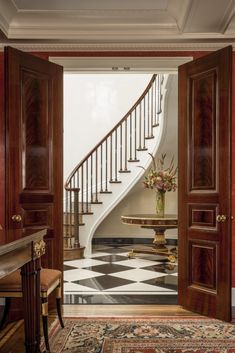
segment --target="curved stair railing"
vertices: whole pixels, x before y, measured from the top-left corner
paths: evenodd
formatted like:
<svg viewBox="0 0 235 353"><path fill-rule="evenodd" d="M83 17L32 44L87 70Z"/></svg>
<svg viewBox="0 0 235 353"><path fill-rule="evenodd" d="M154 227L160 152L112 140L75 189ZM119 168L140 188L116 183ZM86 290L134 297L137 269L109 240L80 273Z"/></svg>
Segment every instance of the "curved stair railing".
<svg viewBox="0 0 235 353"><path fill-rule="evenodd" d="M83 219L83 215L93 214L92 209L92 204L98 204L102 203L99 199L100 194L108 194L112 193L110 186L116 183L121 183L120 177L122 173L129 173L128 164L134 162L138 162L137 151L146 151L146 140L154 138L153 129L159 125L159 116L162 110L161 106L162 96L161 88L165 76L161 74L154 74L146 88L134 105L114 127L82 160L74 169L67 179L65 183L64 232L64 249L84 249L80 246L79 235L79 228L84 224Z"/></svg>

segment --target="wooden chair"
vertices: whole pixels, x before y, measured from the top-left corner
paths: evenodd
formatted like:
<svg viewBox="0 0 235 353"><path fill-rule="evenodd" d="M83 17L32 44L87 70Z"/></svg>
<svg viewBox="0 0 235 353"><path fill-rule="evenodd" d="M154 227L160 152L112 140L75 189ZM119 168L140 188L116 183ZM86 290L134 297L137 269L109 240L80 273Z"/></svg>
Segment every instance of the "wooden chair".
<svg viewBox="0 0 235 353"><path fill-rule="evenodd" d="M40 279L41 291L40 295L41 299L41 310L43 326L43 331L45 342L46 349L49 353L50 351L48 333L48 298L49 294L56 290L56 300L57 312L61 327L64 328L64 325L61 314L61 281L62 275L61 271L50 269L45 269L40 270ZM22 297L21 277L20 270L18 270L7 276L0 279L0 297L4 297L6 300L6 302L2 319L0 323L0 329L2 328L6 320L9 311L10 305L10 299L13 298Z"/></svg>

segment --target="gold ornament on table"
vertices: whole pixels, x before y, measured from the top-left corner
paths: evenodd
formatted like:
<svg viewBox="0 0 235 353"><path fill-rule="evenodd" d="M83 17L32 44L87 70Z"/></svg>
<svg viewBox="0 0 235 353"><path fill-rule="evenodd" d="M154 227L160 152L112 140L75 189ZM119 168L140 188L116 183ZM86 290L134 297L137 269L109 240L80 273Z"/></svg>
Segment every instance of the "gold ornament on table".
<svg viewBox="0 0 235 353"><path fill-rule="evenodd" d="M162 154L160 159L159 157L155 162L154 156L150 153L149 153L152 159L152 166L149 172L145 177L143 183L145 188L152 189L156 191L156 215L159 217L164 217L165 209L165 192L176 191L177 186L176 179L177 167L174 167L174 157L172 157L171 161L168 167L166 169L164 165L165 162L166 154Z"/></svg>

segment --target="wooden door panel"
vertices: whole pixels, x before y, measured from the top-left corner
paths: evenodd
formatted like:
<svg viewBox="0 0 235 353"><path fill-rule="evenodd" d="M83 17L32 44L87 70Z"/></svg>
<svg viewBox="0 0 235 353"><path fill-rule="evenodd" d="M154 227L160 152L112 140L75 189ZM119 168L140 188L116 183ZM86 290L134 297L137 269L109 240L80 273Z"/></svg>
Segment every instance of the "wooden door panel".
<svg viewBox="0 0 235 353"><path fill-rule="evenodd" d="M50 86L50 76L40 75L37 72L27 71L24 68L21 73L22 77L22 119L21 123L23 135L22 138L22 193L28 193L38 191L48 193L52 193L52 166L50 162L50 146L52 139L52 119L50 118L49 103L52 98L51 95L52 88Z"/></svg>
<svg viewBox="0 0 235 353"><path fill-rule="evenodd" d="M207 289L216 292L216 272L217 274L216 262L214 261L217 257L216 251L217 251L215 242L201 242L193 240L189 242L190 261L191 263L190 265L192 270L191 275L189 280L190 286L197 286L197 288L201 288L203 290Z"/></svg>
<svg viewBox="0 0 235 353"><path fill-rule="evenodd" d="M47 250L43 262L50 267L61 269L63 260L62 251L63 246L62 229L63 177L63 73L62 67L15 49L7 47L5 51L6 63L6 161L7 194L6 201L6 224L9 229L28 228L38 229L43 228L48 229L46 238ZM12 215L21 215L22 221L12 219ZM13 239L7 239L11 241L17 238L17 231Z"/></svg>
<svg viewBox="0 0 235 353"><path fill-rule="evenodd" d="M230 180L231 176L230 145L230 106L231 84L231 63L232 55L231 46L179 67L179 205L179 301L185 308L203 314L230 321L231 301L231 236ZM225 216L221 222L221 215Z"/></svg>
<svg viewBox="0 0 235 353"><path fill-rule="evenodd" d="M190 79L190 95L189 99L191 103L190 111L191 117L189 117L190 121L189 130L189 150L190 155L189 164L189 169L191 173L189 192L193 192L205 190L216 190L216 171L217 151L216 146L218 146L218 135L216 135L216 79L215 68L198 75L193 75Z"/></svg>
<svg viewBox="0 0 235 353"><path fill-rule="evenodd" d="M43 228L50 229L53 223L53 208L52 204L47 205L43 203L29 204L26 203L22 209L22 214L24 222L24 227L27 228Z"/></svg>
<svg viewBox="0 0 235 353"><path fill-rule="evenodd" d="M201 229L213 231L217 231L216 213L217 215L218 213L218 205L214 204L190 204L190 202L188 206L189 212L189 222L188 226L190 230L201 230Z"/></svg>

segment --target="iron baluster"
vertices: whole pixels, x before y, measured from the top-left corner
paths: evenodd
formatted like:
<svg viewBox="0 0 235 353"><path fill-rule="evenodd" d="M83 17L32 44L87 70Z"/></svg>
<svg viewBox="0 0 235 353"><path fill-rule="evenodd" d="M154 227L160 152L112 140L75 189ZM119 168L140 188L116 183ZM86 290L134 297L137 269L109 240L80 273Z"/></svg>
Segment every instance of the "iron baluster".
<svg viewBox="0 0 235 353"><path fill-rule="evenodd" d="M125 145L124 143L125 149L125 170L127 170L127 120L125 120Z"/></svg>

